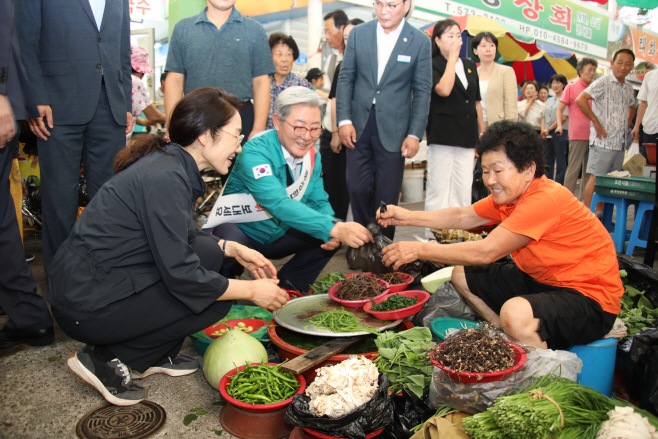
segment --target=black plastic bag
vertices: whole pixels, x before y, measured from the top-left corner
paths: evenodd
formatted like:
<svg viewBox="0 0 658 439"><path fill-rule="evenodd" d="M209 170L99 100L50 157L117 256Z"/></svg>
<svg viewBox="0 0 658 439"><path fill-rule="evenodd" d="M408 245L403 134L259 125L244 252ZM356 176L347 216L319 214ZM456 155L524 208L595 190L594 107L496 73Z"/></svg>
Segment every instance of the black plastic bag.
<svg viewBox="0 0 658 439"><path fill-rule="evenodd" d="M414 326L424 326L430 328L433 320L440 317L445 317L469 320L474 321L480 319L478 315L455 289L451 281L447 281L436 290L418 313L411 318L411 321Z"/></svg>
<svg viewBox="0 0 658 439"><path fill-rule="evenodd" d="M627 384L627 391L631 397L639 402L639 407L658 414L658 329L649 329L635 335L632 339L632 346L629 354L618 350L617 355L617 361L620 367L624 372Z"/></svg>
<svg viewBox="0 0 658 439"><path fill-rule="evenodd" d="M375 242L370 242L358 248L349 248L346 253L346 257L349 268L353 270L362 270L363 272L380 273L388 273L393 272L393 267L386 267L382 261L383 254L382 253L383 248L392 243L390 239L383 235L380 227L375 223L370 223L367 228L373 236ZM424 277L439 270L444 267L440 264L435 262L423 260L418 260L401 266L398 271L417 277Z"/></svg>
<svg viewBox="0 0 658 439"><path fill-rule="evenodd" d="M472 204L482 199L487 197L490 193L484 183L483 178L483 173L481 163L481 158L477 157L476 163L474 167L473 173L472 192Z"/></svg>
<svg viewBox="0 0 658 439"><path fill-rule="evenodd" d="M330 436L354 439L365 439L366 434L385 427L393 421L393 403L387 391L391 381L381 372L378 379L379 387L372 399L352 412L341 417L333 418L326 415L319 417L309 410L310 397L303 394L295 395L285 415L285 420L288 424L301 427L305 427Z"/></svg>
<svg viewBox="0 0 658 439"><path fill-rule="evenodd" d="M412 393L404 389L402 397L393 397L394 415L393 422L387 426L378 439L407 439L414 435L410 430L414 427L424 422L428 419L433 416L436 410L430 407L422 400Z"/></svg>
<svg viewBox="0 0 658 439"><path fill-rule="evenodd" d="M627 272L627 276L626 281L641 291L645 291L644 296L651 302L654 307L658 307L658 271L646 265L623 256L618 256L619 269Z"/></svg>
<svg viewBox="0 0 658 439"><path fill-rule="evenodd" d="M392 267L386 267L382 261L382 249L393 242L390 239L383 235L381 230L376 223L370 223L367 228L373 236L375 242L369 242L358 248L349 248L346 253L346 257L349 268L353 270L361 270L365 272L380 273L388 273L393 272Z"/></svg>

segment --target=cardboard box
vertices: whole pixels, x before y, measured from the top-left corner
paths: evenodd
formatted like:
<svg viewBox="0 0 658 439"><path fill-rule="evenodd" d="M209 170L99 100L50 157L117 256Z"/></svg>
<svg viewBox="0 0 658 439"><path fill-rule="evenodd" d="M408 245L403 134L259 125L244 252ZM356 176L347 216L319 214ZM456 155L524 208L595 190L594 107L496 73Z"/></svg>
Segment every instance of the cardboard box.
<svg viewBox="0 0 658 439"><path fill-rule="evenodd" d="M631 175L636 176L643 176L644 171L644 167L646 164L646 160L641 154L636 154L627 159L625 158L624 165L623 163L622 170L628 171Z"/></svg>
<svg viewBox="0 0 658 439"><path fill-rule="evenodd" d="M644 166L643 171L643 176L645 177L656 178L656 165L650 165L648 164Z"/></svg>

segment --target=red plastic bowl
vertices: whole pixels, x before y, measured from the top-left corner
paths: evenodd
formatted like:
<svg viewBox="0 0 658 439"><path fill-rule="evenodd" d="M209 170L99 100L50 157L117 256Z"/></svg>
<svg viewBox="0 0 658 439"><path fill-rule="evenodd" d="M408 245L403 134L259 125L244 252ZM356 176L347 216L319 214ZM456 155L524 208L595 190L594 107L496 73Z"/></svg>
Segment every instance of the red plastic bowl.
<svg viewBox="0 0 658 439"><path fill-rule="evenodd" d="M326 435L306 427L301 428L309 435L314 438L321 439L345 439ZM370 439L375 437L379 435L383 432L384 428L376 430L366 435L366 439Z"/></svg>
<svg viewBox="0 0 658 439"><path fill-rule="evenodd" d="M227 327L231 329L237 326L239 322L243 322L247 327L252 326L254 330L250 331L243 331L248 334L255 331L268 324L265 320L259 319L237 319L235 320L230 320L217 323L203 330L208 336L215 338L222 337L219 335L213 335L214 332L219 331L223 327Z"/></svg>
<svg viewBox="0 0 658 439"><path fill-rule="evenodd" d="M290 404L294 396L279 402L271 404L250 404L239 401L230 396L227 391L227 388L230 384L230 377L245 369L246 365L243 365L226 373L219 382L219 390L221 394L226 400L229 403L237 407L250 412L259 413L263 413L272 412L283 408ZM295 377L300 385L299 389L295 394L300 394L304 392L306 385L306 381L302 375L298 373ZM276 363L264 363L273 366L278 364ZM256 366L261 363L252 363L251 366Z"/></svg>
<svg viewBox="0 0 658 439"><path fill-rule="evenodd" d="M385 296L373 299L364 305L363 310L376 318L382 320L395 320L409 317L419 312L431 296L428 292L420 290L408 290L395 293L390 293ZM386 300L390 297L397 294L406 297L417 298L417 304L408 307L390 311L372 311L371 309L374 303L380 303Z"/></svg>
<svg viewBox="0 0 658 439"><path fill-rule="evenodd" d="M284 328L280 327L273 318L269 323L267 330L271 342L276 346L281 360L291 360L309 352L309 351L290 344L284 341L279 335ZM316 376L316 369L323 367L329 364L335 365L343 361L348 359L350 355L340 353L333 356L302 373L307 382L312 382ZM398 331L402 331L410 329L414 327L412 323L407 320L403 320L398 327ZM372 360L378 356L378 351L358 354Z"/></svg>
<svg viewBox="0 0 658 439"><path fill-rule="evenodd" d="M504 380L510 377L512 373L519 369L525 364L527 357L525 350L518 345L505 341L514 349L516 364L512 367L506 370L488 373L458 372L447 368L433 359L430 359L434 365L445 372L451 379L465 383L484 383ZM438 345L438 346L442 346L445 342Z"/></svg>
<svg viewBox="0 0 658 439"><path fill-rule="evenodd" d="M399 272L398 273L404 280L404 282L400 284L390 284L390 293L393 293L403 291L414 281L414 277L408 274Z"/></svg>
<svg viewBox="0 0 658 439"><path fill-rule="evenodd" d="M331 287L328 292L330 298L335 301L347 307L360 308L362 307L370 301L384 296L390 292L390 285L386 282L380 279L377 279L378 283L385 286L386 288L380 295L370 298L362 300L354 301L343 300L336 297L336 292L342 283L340 282Z"/></svg>
<svg viewBox="0 0 658 439"><path fill-rule="evenodd" d="M389 282L390 288L390 293L398 292L404 290L414 281L414 277L408 274L400 272L396 272L404 279L404 282L399 284L390 284ZM357 274L361 274L362 273L353 273L346 275L347 278L351 277ZM363 272L362 274L373 275L371 272Z"/></svg>

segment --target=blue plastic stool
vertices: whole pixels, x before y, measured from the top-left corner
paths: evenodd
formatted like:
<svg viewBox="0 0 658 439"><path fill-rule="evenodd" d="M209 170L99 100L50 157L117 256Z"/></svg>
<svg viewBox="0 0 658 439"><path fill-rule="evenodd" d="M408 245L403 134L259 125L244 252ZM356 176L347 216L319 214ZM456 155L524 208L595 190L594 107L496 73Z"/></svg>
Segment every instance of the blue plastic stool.
<svg viewBox="0 0 658 439"><path fill-rule="evenodd" d="M635 247L647 248L647 239L648 237L652 219L652 215L654 208L654 204L646 201L641 201L637 209L633 228L629 238L628 246L625 255L632 256Z"/></svg>
<svg viewBox="0 0 658 439"><path fill-rule="evenodd" d="M581 371L577 376L577 380L581 385L586 386L598 391L611 398L612 393L616 354L617 338L600 339L587 345L577 345L567 350L576 354L583 362L583 366Z"/></svg>
<svg viewBox="0 0 658 439"><path fill-rule="evenodd" d="M623 253L626 241L631 234L626 229L627 223L628 207L632 204L636 206L636 212L639 201L628 199L600 195L594 192L591 204L591 211L594 212L597 204L600 202L605 203L604 208L603 215L601 219L602 223L611 234L615 247L617 253ZM613 206L617 207L615 222L614 228L612 224Z"/></svg>

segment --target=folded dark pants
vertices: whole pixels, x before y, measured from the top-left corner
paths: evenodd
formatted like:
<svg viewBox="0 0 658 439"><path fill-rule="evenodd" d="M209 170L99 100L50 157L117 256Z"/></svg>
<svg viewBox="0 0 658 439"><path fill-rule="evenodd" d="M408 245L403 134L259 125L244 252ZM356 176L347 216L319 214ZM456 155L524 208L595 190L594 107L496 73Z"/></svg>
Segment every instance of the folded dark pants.
<svg viewBox="0 0 658 439"><path fill-rule="evenodd" d="M52 312L61 329L72 338L92 346L105 346L119 359L133 369L143 372L165 357L175 357L179 352L186 337L211 325L226 316L234 301L221 301L215 302L197 315L167 291L161 281L123 300L112 303L103 311L101 317L84 320L78 320L68 317L53 307ZM223 262L223 254L213 237L198 235L194 247L203 267L212 271L219 271Z"/></svg>
<svg viewBox="0 0 658 439"><path fill-rule="evenodd" d="M522 297L530 303L534 317L540 320L539 334L550 350L564 350L576 345L585 345L602 338L611 330L617 316L604 311L599 303L574 289L547 285L536 282L533 278L524 272L512 261L500 261L486 266L468 266L464 268L468 288L473 294L481 298L497 315L506 301L514 297Z"/></svg>
<svg viewBox="0 0 658 439"><path fill-rule="evenodd" d="M269 259L279 259L295 254L278 272L278 278L287 280L302 292L307 292L310 284L314 283L318 276L337 250L329 251L321 248L322 241L307 234L291 229L281 238L270 244L263 244L248 237L237 225L230 223L224 223L214 229L214 235L220 238L235 241L259 252ZM242 274L244 269L235 259L228 258L222 267L220 273L226 277L232 279Z"/></svg>

